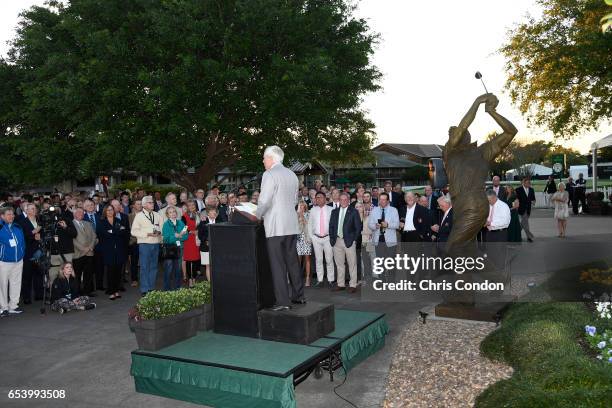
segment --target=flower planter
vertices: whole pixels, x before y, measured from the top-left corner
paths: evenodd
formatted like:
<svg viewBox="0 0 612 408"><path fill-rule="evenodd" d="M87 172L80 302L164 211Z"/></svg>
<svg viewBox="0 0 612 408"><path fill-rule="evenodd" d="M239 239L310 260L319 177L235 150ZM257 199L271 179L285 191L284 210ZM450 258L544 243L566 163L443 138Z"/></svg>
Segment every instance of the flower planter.
<svg viewBox="0 0 612 408"><path fill-rule="evenodd" d="M195 336L200 326L203 319L204 307L198 307L198 308L172 316L160 319L151 320L129 321L130 328L135 332L139 349L143 350L154 351L158 350L189 338Z"/></svg>
<svg viewBox="0 0 612 408"><path fill-rule="evenodd" d="M212 329L213 325L213 321L212 304L208 303L202 304L202 314L198 326L197 331L206 331Z"/></svg>

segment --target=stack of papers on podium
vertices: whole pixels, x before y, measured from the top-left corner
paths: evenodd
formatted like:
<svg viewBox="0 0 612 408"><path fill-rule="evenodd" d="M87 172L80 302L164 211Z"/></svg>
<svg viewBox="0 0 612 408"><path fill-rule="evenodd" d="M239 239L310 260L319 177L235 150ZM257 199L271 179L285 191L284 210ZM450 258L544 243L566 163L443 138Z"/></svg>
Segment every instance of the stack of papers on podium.
<svg viewBox="0 0 612 408"><path fill-rule="evenodd" d="M245 202L241 203L236 203L236 208L240 211L248 213L254 216L256 216L257 205L249 202Z"/></svg>

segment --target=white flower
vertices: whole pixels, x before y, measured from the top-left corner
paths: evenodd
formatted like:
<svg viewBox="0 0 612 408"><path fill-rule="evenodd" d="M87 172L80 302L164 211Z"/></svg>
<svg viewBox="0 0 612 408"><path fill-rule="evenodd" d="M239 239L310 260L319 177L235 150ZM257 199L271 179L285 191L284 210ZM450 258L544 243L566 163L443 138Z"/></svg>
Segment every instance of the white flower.
<svg viewBox="0 0 612 408"><path fill-rule="evenodd" d="M606 346L606 342L604 341L602 341L598 343L597 346L598 348L602 349Z"/></svg>

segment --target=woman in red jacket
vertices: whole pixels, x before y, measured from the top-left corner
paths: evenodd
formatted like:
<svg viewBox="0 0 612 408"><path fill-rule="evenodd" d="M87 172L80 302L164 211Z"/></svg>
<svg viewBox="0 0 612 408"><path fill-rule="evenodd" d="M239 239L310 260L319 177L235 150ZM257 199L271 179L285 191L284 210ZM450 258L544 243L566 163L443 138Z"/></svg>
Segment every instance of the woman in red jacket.
<svg viewBox="0 0 612 408"><path fill-rule="evenodd" d="M186 266L184 279L188 281L189 288L193 286L195 282L195 279L199 272L201 259L199 247L199 243L197 238L198 230L198 226L200 219L197 209L197 203L193 200L187 200L187 211L183 216L183 220L188 230L188 238L185 242L183 256Z"/></svg>

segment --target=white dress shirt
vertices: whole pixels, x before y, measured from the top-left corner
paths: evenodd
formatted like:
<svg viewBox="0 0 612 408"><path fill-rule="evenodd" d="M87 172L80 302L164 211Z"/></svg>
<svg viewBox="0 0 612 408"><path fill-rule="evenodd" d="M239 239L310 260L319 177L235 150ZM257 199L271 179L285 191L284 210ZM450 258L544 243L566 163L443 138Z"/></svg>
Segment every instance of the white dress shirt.
<svg viewBox="0 0 612 408"><path fill-rule="evenodd" d="M507 228L509 226L511 219L511 215L509 207L506 203L498 199L494 205L489 205L489 215L487 219L490 224L487 228L490 230L498 230Z"/></svg>
<svg viewBox="0 0 612 408"><path fill-rule="evenodd" d="M415 204L411 207L406 207L407 209L406 214L403 231L415 231L416 229L413 222L415 209L416 208L416 204Z"/></svg>
<svg viewBox="0 0 612 408"><path fill-rule="evenodd" d="M317 236L321 237L325 236L329 234L329 223L331 216L332 211L332 207L327 205L322 206L324 207L314 206L309 212L309 217L308 221L309 229L311 236ZM321 215L323 218L323 228L321 228Z"/></svg>

